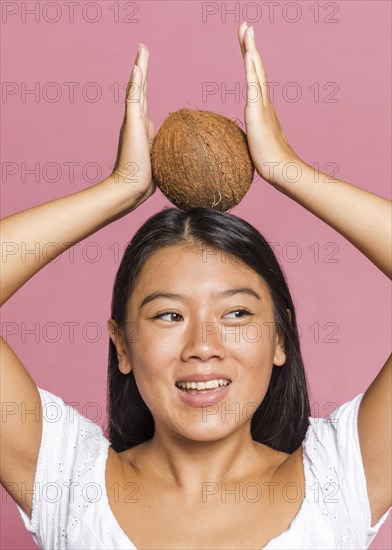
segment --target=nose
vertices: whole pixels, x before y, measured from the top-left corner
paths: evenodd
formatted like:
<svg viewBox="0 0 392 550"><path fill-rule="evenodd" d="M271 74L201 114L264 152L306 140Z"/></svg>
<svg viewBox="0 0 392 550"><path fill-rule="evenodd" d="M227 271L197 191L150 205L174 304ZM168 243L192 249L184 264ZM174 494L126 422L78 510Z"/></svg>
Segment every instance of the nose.
<svg viewBox="0 0 392 550"><path fill-rule="evenodd" d="M185 361L195 358L205 361L215 357L221 359L223 359L225 355L225 348L223 344L221 328L219 324L215 322L209 322L200 320L190 323L184 336L184 345L182 351L182 359Z"/></svg>

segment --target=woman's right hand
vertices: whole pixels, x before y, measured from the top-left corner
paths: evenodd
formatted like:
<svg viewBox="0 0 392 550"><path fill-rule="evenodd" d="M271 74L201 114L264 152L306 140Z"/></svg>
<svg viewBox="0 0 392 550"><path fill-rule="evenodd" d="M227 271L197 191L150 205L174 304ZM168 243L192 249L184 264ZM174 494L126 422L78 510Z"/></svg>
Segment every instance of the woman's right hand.
<svg viewBox="0 0 392 550"><path fill-rule="evenodd" d="M150 155L154 134L154 125L147 115L147 88L149 51L145 44L140 43L134 66L127 88L125 100L125 110L123 122L121 128L116 161L112 173L112 180L128 186L133 196L136 192L138 206L156 191L156 185L152 180L152 175Z"/></svg>
<svg viewBox="0 0 392 550"><path fill-rule="evenodd" d="M238 28L238 37L244 61L247 89L247 99L245 107L245 118L246 134L250 152L253 162L258 173L264 180L279 188L285 183L285 171L291 164L299 166L305 164L292 149L285 136L268 93L268 83L263 63L251 28L244 20Z"/></svg>

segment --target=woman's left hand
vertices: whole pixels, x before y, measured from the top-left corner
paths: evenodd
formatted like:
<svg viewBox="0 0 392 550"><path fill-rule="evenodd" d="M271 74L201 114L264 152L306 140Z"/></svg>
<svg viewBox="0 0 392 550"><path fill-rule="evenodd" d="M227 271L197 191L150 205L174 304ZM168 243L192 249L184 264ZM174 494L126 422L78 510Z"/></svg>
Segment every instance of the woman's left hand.
<svg viewBox="0 0 392 550"><path fill-rule="evenodd" d="M152 180L151 157L151 151L155 130L153 122L148 118L147 107L147 89L149 60L150 54L146 45L140 42L134 65L137 71L131 73L126 92L124 117L120 132L117 154L112 174L115 181L123 182L129 189L131 195L136 193L139 197L138 204L144 201L156 191L156 183Z"/></svg>
<svg viewBox="0 0 392 550"><path fill-rule="evenodd" d="M273 105L269 98L266 73L256 43L255 39L252 35L252 27L248 27L245 21L238 27L238 37L244 61L247 87L247 100L245 108L245 121L247 140L252 159L258 173L264 180L277 187L284 182L285 167L289 163L295 162L304 165L303 161L297 156L287 141L275 112ZM251 52L253 52L253 61Z"/></svg>

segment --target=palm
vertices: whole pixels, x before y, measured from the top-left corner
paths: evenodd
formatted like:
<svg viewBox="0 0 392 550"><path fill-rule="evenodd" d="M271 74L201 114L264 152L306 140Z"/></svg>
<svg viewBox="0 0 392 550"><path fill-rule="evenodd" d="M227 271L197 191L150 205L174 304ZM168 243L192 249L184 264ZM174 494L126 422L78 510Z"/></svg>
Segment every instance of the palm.
<svg viewBox="0 0 392 550"><path fill-rule="evenodd" d="M276 183L282 176L288 163L297 162L302 162L288 143L281 127L273 106L269 98L266 75L263 65L254 40L243 22L238 29L238 36L245 63L245 68L247 84L247 100L245 108L245 124L249 149L257 171L262 178L272 184ZM253 50L254 62L252 60L250 54Z"/></svg>
<svg viewBox="0 0 392 550"><path fill-rule="evenodd" d="M139 69L136 74L132 73L127 89L126 95L124 119L121 128L117 156L113 171L116 177L138 192L144 200L155 192L156 186L152 180L152 176L150 155L154 134L154 125L147 115L147 84L149 53L146 45L141 45L141 50L136 59L136 63Z"/></svg>

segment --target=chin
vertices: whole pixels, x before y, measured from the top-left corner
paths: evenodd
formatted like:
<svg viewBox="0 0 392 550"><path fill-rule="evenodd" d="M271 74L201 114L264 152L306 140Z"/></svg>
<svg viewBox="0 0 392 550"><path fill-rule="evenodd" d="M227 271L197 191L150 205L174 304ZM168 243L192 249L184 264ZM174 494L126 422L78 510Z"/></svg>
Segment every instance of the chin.
<svg viewBox="0 0 392 550"><path fill-rule="evenodd" d="M195 421L191 426L183 427L177 426L176 431L181 437L187 440L197 442L215 442L226 438L230 436L241 428L234 418L230 421L224 422L208 419L205 421Z"/></svg>

